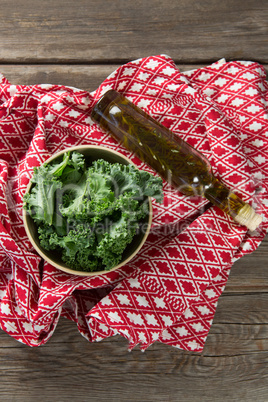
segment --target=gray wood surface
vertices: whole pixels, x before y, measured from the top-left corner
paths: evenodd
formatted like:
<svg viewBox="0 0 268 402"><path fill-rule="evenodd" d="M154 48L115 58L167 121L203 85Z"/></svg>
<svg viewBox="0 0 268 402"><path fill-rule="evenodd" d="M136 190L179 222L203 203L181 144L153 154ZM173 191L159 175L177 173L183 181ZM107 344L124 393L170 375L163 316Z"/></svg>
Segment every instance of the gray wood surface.
<svg viewBox="0 0 268 402"><path fill-rule="evenodd" d="M268 238L266 237L260 246L254 253L244 257L235 263L225 290L220 298L217 310L204 350L201 354L182 351L157 343L153 345L144 353L135 348L131 353L127 352L127 341L118 336L91 344L80 335L74 323L61 319L54 334L48 343L38 348L31 348L19 343L5 333L0 331L0 401L162 401L249 401L268 402ZM139 57L163 53L170 55L182 71L210 63L224 57L228 60L234 59L255 60L268 66L268 2L264 0L205 0L201 1L189 0L147 0L125 1L50 0L39 2L32 0L0 0L0 71L14 84L32 84L41 83L62 84L92 91L120 64Z"/></svg>
<svg viewBox="0 0 268 402"><path fill-rule="evenodd" d="M37 3L33 0L2 0L0 20L1 46L1 53L7 62L23 63L50 62L110 63L112 59L123 61L160 53L168 54L178 62L196 63L221 58L223 55L228 58L257 59L263 62L268 62L267 47L267 28L268 10L266 0L227 0L223 1L213 0L198 1L194 0L116 0L112 1L100 0L96 1L90 0L48 0Z"/></svg>

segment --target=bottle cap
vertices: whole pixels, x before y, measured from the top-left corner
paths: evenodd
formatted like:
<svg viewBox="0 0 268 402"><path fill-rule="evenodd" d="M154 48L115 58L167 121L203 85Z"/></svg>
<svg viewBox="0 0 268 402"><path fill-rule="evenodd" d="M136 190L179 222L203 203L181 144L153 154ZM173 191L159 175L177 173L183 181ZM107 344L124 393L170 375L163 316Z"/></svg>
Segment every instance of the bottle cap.
<svg viewBox="0 0 268 402"><path fill-rule="evenodd" d="M262 217L258 214L255 211L249 204L245 204L234 218L234 220L238 222L239 224L244 225L251 231L253 231L259 226L262 221Z"/></svg>

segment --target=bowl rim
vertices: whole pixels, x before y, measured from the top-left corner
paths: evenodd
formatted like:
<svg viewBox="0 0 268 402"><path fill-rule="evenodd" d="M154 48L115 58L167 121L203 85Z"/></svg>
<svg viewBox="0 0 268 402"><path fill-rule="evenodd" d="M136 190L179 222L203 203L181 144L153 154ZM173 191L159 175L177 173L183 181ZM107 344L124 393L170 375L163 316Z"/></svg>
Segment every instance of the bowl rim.
<svg viewBox="0 0 268 402"><path fill-rule="evenodd" d="M147 197L148 198L149 214L147 228L137 248L126 258L114 267L108 270L95 271L91 272L87 271L77 271L67 267L61 265L56 262L44 253L37 243L33 237L29 228L28 221L29 216L32 219L25 209L26 208L22 208L22 216L23 220L24 228L29 239L36 252L47 262L51 265L63 272L74 275L87 277L94 276L104 275L114 271L127 264L130 260L134 258L137 254L144 244L149 234L151 228L152 222L152 204L151 197ZM62 150L55 153L51 156L45 161L42 163L49 163L63 154L70 151L77 151L83 149L96 149L105 151L116 155L123 159L130 164L135 166L133 162L127 157L123 154L117 151L103 146L93 145L79 145L75 146L67 147ZM27 186L24 195L30 191L32 185L31 181L32 175Z"/></svg>

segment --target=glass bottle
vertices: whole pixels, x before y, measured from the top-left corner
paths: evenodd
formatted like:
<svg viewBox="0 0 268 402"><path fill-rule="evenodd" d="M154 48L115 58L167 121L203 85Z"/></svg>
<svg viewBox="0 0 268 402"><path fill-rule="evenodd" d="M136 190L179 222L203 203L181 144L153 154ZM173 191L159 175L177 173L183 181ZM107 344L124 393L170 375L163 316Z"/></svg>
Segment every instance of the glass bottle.
<svg viewBox="0 0 268 402"><path fill-rule="evenodd" d="M94 107L91 114L92 120L98 123L104 131L108 132L126 148L134 153L143 161L152 167L160 176L171 184L175 189L188 196L200 196L204 197L230 215L235 221L251 230L255 230L262 220L261 216L255 213L253 208L230 190L213 175L210 163L207 158L178 136L151 117L121 94L114 90L108 90L100 99Z"/></svg>

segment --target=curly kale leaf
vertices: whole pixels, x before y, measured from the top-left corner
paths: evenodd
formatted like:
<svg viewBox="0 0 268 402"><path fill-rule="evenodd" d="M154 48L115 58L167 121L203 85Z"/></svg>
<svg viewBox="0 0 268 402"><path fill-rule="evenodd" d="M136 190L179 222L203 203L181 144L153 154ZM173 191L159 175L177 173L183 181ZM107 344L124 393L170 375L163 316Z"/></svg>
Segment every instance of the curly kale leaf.
<svg viewBox="0 0 268 402"><path fill-rule="evenodd" d="M105 177L110 184L114 192L116 197L126 192L131 192L134 198L142 199L148 196L155 198L157 202L161 203L163 201L162 180L159 176L154 176L148 172L137 169L134 165L123 165L119 163L114 163L112 164L104 160L100 159L93 162L91 169L96 172Z"/></svg>
<svg viewBox="0 0 268 402"><path fill-rule="evenodd" d="M69 156L68 162L63 170L62 169L61 180L64 186L72 183L76 183L80 181L84 173L86 168L85 157L80 153L76 151L71 152L73 153L68 152Z"/></svg>
<svg viewBox="0 0 268 402"><path fill-rule="evenodd" d="M61 255L62 260L67 263L69 267L75 270L88 271L94 271L100 267L99 259L95 256L96 244L96 236L89 224L72 222L69 226L70 226L67 234L63 236L58 235L52 228L51 226L39 226L38 231L41 248L42 247L47 250L57 250Z"/></svg>
<svg viewBox="0 0 268 402"><path fill-rule="evenodd" d="M43 222L51 225L54 219L55 207L56 193L62 188L62 184L56 176L51 175L49 168L46 166L42 166L39 168L35 168L33 177L32 182L33 185L30 193L27 193L24 198L24 206L28 213L32 216L33 220L37 223Z"/></svg>
<svg viewBox="0 0 268 402"><path fill-rule="evenodd" d="M142 206L139 201L133 198L131 193L124 193L119 196L115 203L115 209L112 215L108 216L105 221L98 224L95 228L97 235L97 247L96 254L102 261L102 263L108 270L119 263L125 250L127 245L131 243L139 228L139 221L146 216L149 212L147 199L143 202ZM103 227L100 226L104 223Z"/></svg>
<svg viewBox="0 0 268 402"><path fill-rule="evenodd" d="M33 176L31 180L32 186L31 192L26 194L24 197L24 207L37 224L41 222L51 225L55 219L55 214L58 213L57 208L58 200L62 195L62 189L70 179L69 175L77 177L76 179L81 178L85 167L85 163L81 154L73 152L71 156L69 151L63 155L62 160L44 164L39 167L35 167Z"/></svg>
<svg viewBox="0 0 268 402"><path fill-rule="evenodd" d="M77 183L73 183L69 185L68 184L63 187L60 199L58 199L58 203L59 211L63 217L70 219L85 219L87 216L88 206L88 202L90 199L89 189L88 186L87 176L88 175L84 174Z"/></svg>

